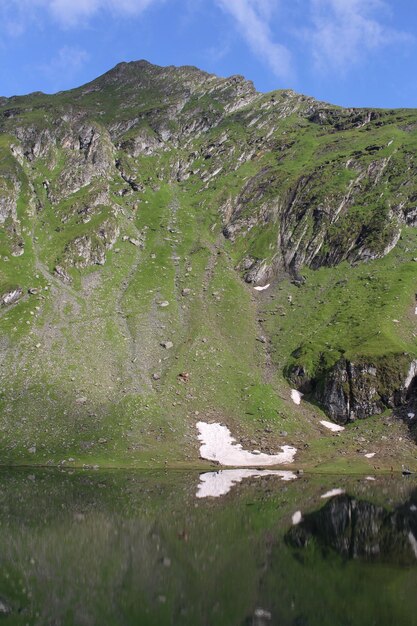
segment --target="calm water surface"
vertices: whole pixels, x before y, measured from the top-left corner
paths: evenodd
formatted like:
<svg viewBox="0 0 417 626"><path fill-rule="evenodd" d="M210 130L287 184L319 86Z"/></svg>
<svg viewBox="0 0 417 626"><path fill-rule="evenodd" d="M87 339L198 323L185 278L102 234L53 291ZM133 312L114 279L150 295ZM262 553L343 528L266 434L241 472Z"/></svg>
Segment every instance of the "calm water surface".
<svg viewBox="0 0 417 626"><path fill-rule="evenodd" d="M0 471L0 625L73 626L151 625L278 626L411 626L417 623L417 481L398 477L379 477L373 481L358 477L251 475L238 482L240 476L223 473L201 476L194 472L140 473L27 470Z"/></svg>

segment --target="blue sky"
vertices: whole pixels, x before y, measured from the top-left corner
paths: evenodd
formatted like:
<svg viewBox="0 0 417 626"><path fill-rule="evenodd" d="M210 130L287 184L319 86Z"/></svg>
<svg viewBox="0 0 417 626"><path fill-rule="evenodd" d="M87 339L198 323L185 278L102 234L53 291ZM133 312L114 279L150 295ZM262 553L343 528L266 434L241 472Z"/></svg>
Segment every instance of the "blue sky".
<svg viewBox="0 0 417 626"><path fill-rule="evenodd" d="M80 85L103 73L121 61L146 59L159 65L193 65L220 75L242 74L253 81L260 91L291 88L319 99L347 106L417 107L417 0L0 0L0 95L8 96L39 90L50 93Z"/></svg>

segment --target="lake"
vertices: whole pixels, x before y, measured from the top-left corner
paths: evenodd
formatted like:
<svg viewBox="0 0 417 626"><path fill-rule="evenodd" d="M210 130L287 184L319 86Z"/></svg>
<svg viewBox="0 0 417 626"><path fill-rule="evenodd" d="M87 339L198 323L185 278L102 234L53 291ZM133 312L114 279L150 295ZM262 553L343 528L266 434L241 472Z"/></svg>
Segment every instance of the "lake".
<svg viewBox="0 0 417 626"><path fill-rule="evenodd" d="M392 476L356 477L246 471L245 475L225 471L203 474L193 471L139 472L36 469L4 469L0 473L0 625L75 626L152 626L178 625L201 626L360 626L417 626L417 481L410 477Z"/></svg>

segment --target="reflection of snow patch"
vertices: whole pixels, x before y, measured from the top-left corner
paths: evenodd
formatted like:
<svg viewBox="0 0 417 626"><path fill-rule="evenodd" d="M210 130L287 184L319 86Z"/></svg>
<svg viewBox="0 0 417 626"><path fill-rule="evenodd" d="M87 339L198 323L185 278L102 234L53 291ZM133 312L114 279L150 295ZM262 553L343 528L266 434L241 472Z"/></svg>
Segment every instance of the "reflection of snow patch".
<svg viewBox="0 0 417 626"><path fill-rule="evenodd" d="M291 392L291 398L295 404L300 405L302 396L303 394L298 391L299 390L292 389Z"/></svg>
<svg viewBox="0 0 417 626"><path fill-rule="evenodd" d="M416 558L417 558L417 542L415 537L413 533L410 531L408 534L409 541L414 553Z"/></svg>
<svg viewBox="0 0 417 626"><path fill-rule="evenodd" d="M345 430L345 428L332 422L321 420L320 423L322 425L326 428L334 432L340 432Z"/></svg>
<svg viewBox="0 0 417 626"><path fill-rule="evenodd" d="M344 494L345 492L344 490L339 488L336 488L327 492L320 497L323 499L330 498L335 496Z"/></svg>
<svg viewBox="0 0 417 626"><path fill-rule="evenodd" d="M302 514L301 511L296 511L292 516L292 521L293 525L297 525L301 522L302 518Z"/></svg>
<svg viewBox="0 0 417 626"><path fill-rule="evenodd" d="M269 288L270 286L270 284L268 284L264 286L256 286L253 288L257 291L263 291Z"/></svg>
<svg viewBox="0 0 417 626"><path fill-rule="evenodd" d="M200 481L196 495L197 498L213 497L219 497L228 493L235 484L239 483L246 478L256 477L257 478L265 476L278 476L284 481L288 481L296 479L296 474L290 471L237 469L238 470L221 470L217 472L208 472L200 475Z"/></svg>
<svg viewBox="0 0 417 626"><path fill-rule="evenodd" d="M202 444L200 448L200 454L201 458L213 461L216 461L222 465L240 467L255 467L285 464L289 464L293 462L297 449L290 446L281 446L282 452L274 455L262 453L253 454L255 453L242 449L241 445L236 443L229 430L226 426L216 423L211 424L199 421L196 425L199 432L198 438Z"/></svg>
<svg viewBox="0 0 417 626"><path fill-rule="evenodd" d="M272 617L272 614L268 611L264 609L261 608L257 608L254 613L255 622L258 623L263 623L271 621ZM262 622L258 621L262 619Z"/></svg>
<svg viewBox="0 0 417 626"><path fill-rule="evenodd" d="M369 459L373 458L374 457L376 453L366 453L364 456Z"/></svg>

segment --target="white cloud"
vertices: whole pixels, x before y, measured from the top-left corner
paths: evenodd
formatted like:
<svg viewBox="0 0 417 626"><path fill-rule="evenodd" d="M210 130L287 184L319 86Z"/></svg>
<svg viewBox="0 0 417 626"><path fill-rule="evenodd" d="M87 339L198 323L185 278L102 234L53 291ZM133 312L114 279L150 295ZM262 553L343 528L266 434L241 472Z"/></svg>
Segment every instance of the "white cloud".
<svg viewBox="0 0 417 626"><path fill-rule="evenodd" d="M62 79L64 78L66 82L78 72L90 58L88 53L84 50L76 46L63 46L49 63L41 65L38 69L45 75L55 84L56 88L60 88L62 84Z"/></svg>
<svg viewBox="0 0 417 626"><path fill-rule="evenodd" d="M51 14L62 27L69 28L85 22L101 11L123 15L138 15L152 5L163 2L165 0L11 0L2 6L2 0L0 0L0 16L12 20L13 26L23 32L25 26L40 15L39 9L45 10Z"/></svg>
<svg viewBox="0 0 417 626"><path fill-rule="evenodd" d="M252 50L257 56L268 64L276 76L284 80L293 80L293 71L291 54L287 47L274 41L269 23L272 15L275 4L274 0L215 0L216 4L225 12L230 14L236 21L240 32L249 45Z"/></svg>
<svg viewBox="0 0 417 626"><path fill-rule="evenodd" d="M63 46L58 52L56 58L52 61L51 65L55 70L59 70L77 71L89 58L88 52L76 46Z"/></svg>
<svg viewBox="0 0 417 626"><path fill-rule="evenodd" d="M44 4L48 7L57 20L63 25L68 27L73 26L79 22L88 19L100 11L108 11L115 14L134 15L140 14L150 6L161 0L44 0Z"/></svg>
<svg viewBox="0 0 417 626"><path fill-rule="evenodd" d="M313 57L316 67L323 71L334 70L345 72L358 62L369 52L394 43L404 43L413 39L406 33L395 30L384 24L383 18L388 12L388 5L382 0L311 0L311 4L313 28L308 34L312 47Z"/></svg>
<svg viewBox="0 0 417 626"><path fill-rule="evenodd" d="M103 2L99 0L46 0L45 4L57 20L66 26L71 26L80 20L82 20L90 17L99 9Z"/></svg>

